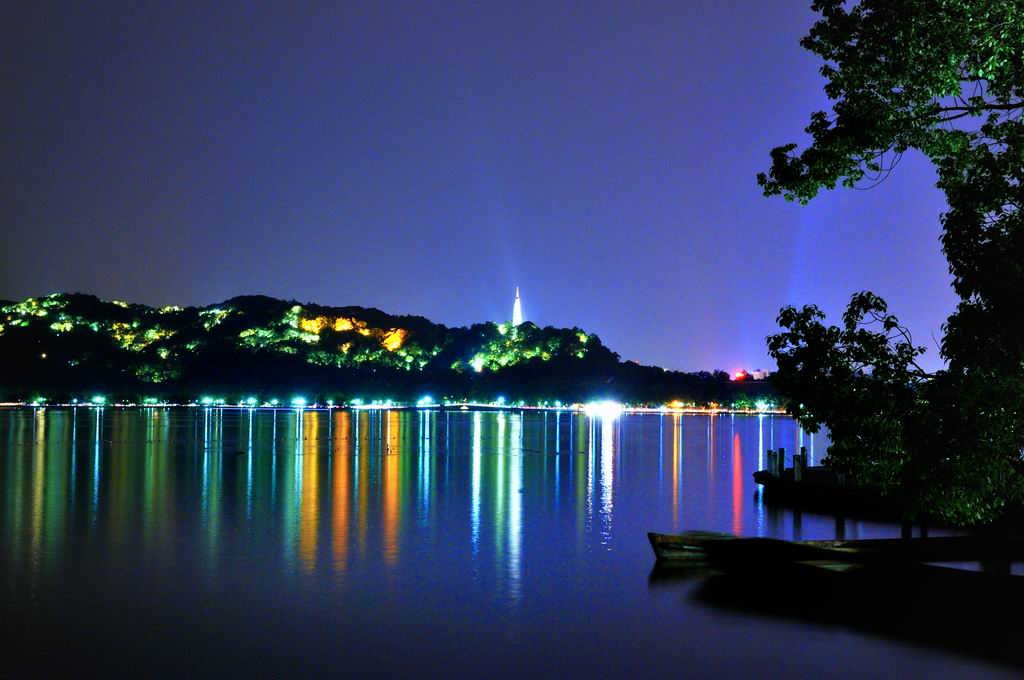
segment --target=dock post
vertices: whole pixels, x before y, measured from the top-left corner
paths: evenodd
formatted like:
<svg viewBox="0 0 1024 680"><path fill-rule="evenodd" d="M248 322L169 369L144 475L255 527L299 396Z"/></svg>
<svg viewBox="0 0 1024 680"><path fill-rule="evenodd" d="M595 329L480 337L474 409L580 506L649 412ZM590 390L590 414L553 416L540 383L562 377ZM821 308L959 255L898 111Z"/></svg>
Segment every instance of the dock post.
<svg viewBox="0 0 1024 680"><path fill-rule="evenodd" d="M793 457L794 482L802 481L804 471L806 464L806 449L801 446L800 452Z"/></svg>
<svg viewBox="0 0 1024 680"><path fill-rule="evenodd" d="M781 447L778 450L778 456L777 461L778 469L777 476L781 478L785 469L785 448Z"/></svg>
<svg viewBox="0 0 1024 680"><path fill-rule="evenodd" d="M777 476L777 466L776 459L777 455L775 451L769 448L766 453L767 455L767 467L769 474Z"/></svg>

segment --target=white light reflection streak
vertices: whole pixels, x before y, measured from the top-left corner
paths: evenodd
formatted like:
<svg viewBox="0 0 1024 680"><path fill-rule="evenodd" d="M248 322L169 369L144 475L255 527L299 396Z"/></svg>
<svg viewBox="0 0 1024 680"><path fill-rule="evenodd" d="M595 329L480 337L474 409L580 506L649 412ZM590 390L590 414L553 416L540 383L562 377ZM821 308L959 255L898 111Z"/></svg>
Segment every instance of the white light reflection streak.
<svg viewBox="0 0 1024 680"><path fill-rule="evenodd" d="M481 455L481 423L482 415L481 411L475 411L473 415L472 477L471 504L471 541L473 554L477 555L479 548L480 517Z"/></svg>
<svg viewBox="0 0 1024 680"><path fill-rule="evenodd" d="M658 468L659 490L662 490L663 474L664 442L664 413L659 413L659 463Z"/></svg>
<svg viewBox="0 0 1024 680"><path fill-rule="evenodd" d="M419 453L420 497L420 512L421 524L426 526L428 522L430 495L430 475L431 467L430 463L432 434L431 427L432 411L423 410L419 412L420 427L419 432L420 449Z"/></svg>
<svg viewBox="0 0 1024 680"><path fill-rule="evenodd" d="M77 408L73 406L71 414L72 421L71 442L71 459L70 492L70 507L74 508L75 504L77 481L76 459L77 455Z"/></svg>
<svg viewBox="0 0 1024 680"><path fill-rule="evenodd" d="M595 428L596 430L596 418L588 415L587 420L588 433L587 446L586 489L586 513L588 530L593 528L593 502L595 466L594 464L596 443Z"/></svg>
<svg viewBox="0 0 1024 680"><path fill-rule="evenodd" d="M600 470L601 504L600 517L601 515L602 544L606 545L610 544L613 503L614 462L615 440L615 419L611 417L602 417L600 425L601 429L601 466Z"/></svg>
<svg viewBox="0 0 1024 680"><path fill-rule="evenodd" d="M248 412L247 455L247 479L246 502L246 512L248 521L252 519L253 503L253 409L249 408Z"/></svg>
<svg viewBox="0 0 1024 680"><path fill-rule="evenodd" d="M758 470L764 470L764 451L765 451L763 443L763 425L764 415L762 412L758 417Z"/></svg>
<svg viewBox="0 0 1024 680"><path fill-rule="evenodd" d="M508 526L509 536L509 559L508 563L511 586L511 595L517 600L520 594L520 581L521 567L520 562L522 511L522 473L523 467L522 430L523 413L519 412L517 417L513 418L511 424L512 431L511 438L519 443L517 451L510 451L509 506Z"/></svg>
<svg viewBox="0 0 1024 680"><path fill-rule="evenodd" d="M100 461L102 418L103 408L97 408L94 426L93 478L93 484L91 501L92 503L92 515L91 519L94 527L97 522L100 479Z"/></svg>
<svg viewBox="0 0 1024 680"><path fill-rule="evenodd" d="M496 482L494 486L496 493L494 505L494 526L495 530L494 541L496 552L496 560L500 563L504 550L505 529L504 514L506 510L506 467L507 463L506 436L506 413L502 411L495 415L497 419Z"/></svg>
<svg viewBox="0 0 1024 680"><path fill-rule="evenodd" d="M556 411L555 436L555 505L556 509L560 507L560 470L561 466L560 451L561 430L560 429L560 419L561 411Z"/></svg>
<svg viewBox="0 0 1024 680"><path fill-rule="evenodd" d="M205 408L203 414L203 455L202 466L201 489L201 513L203 524L206 525L208 521L208 472L209 433L210 425L209 420L210 412L210 408Z"/></svg>
<svg viewBox="0 0 1024 680"><path fill-rule="evenodd" d="M271 469L271 507L276 508L276 486L277 476L276 472L277 464L277 408L272 411L273 418L272 425Z"/></svg>
<svg viewBox="0 0 1024 680"><path fill-rule="evenodd" d="M304 454L302 448L304 423L302 417L302 409L295 409L295 434L294 465L295 470L294 479L294 491L296 498L294 509L297 517L302 494L302 483L303 473L301 459Z"/></svg>

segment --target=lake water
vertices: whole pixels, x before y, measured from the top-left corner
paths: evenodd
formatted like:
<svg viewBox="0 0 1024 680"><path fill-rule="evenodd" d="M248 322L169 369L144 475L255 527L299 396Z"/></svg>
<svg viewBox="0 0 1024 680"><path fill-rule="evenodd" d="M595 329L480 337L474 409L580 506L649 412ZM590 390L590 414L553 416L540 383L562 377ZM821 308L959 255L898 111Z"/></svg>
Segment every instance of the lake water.
<svg viewBox="0 0 1024 680"><path fill-rule="evenodd" d="M708 529L747 535L810 538L896 536L897 527L774 509L762 502L751 476L768 448L806 446L814 459L824 455L828 440L803 434L791 419L771 416L689 416L648 414L602 419L571 413L49 408L0 410L0 577L3 610L2 675L389 677L876 677L995 676L1010 670L978 660L829 625L724 610L693 598L699 580L663 583L652 578L653 558L645 532Z"/></svg>

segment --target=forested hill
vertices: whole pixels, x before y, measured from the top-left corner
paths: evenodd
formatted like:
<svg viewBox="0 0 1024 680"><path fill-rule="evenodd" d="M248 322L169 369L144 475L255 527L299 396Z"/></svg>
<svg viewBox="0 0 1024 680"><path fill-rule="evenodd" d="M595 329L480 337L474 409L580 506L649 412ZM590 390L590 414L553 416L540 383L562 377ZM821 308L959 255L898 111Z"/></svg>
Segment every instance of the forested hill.
<svg viewBox="0 0 1024 680"><path fill-rule="evenodd" d="M497 394L531 403L546 400L578 401L595 398L613 398L635 403L692 402L745 403L771 393L767 384L734 385L723 372L681 373L622 361L595 336L577 328L539 327L529 322L513 328L509 323L481 323L466 327L447 327L418 316L395 316L373 308L321 306L258 296L242 296L204 307L151 307L82 294L57 294L0 305L0 399L26 399L45 392L49 398L65 398L97 391L133 398L143 395L188 399L200 392L265 395L299 391L321 399L386 398L406 400L427 392L442 398L493 399Z"/></svg>

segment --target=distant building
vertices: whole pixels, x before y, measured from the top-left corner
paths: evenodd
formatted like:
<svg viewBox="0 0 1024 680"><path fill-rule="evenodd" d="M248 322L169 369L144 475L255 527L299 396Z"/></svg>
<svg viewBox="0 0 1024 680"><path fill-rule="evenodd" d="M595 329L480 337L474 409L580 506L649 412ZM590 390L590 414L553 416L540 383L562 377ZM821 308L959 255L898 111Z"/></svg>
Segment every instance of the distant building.
<svg viewBox="0 0 1024 680"><path fill-rule="evenodd" d="M758 369L753 371L740 370L730 375L730 379L734 381L755 380L755 381L767 379L770 375L770 371L763 369Z"/></svg>
<svg viewBox="0 0 1024 680"><path fill-rule="evenodd" d="M513 309L512 324L514 326L520 325L523 321L519 288L517 285L516 289Z"/></svg>

